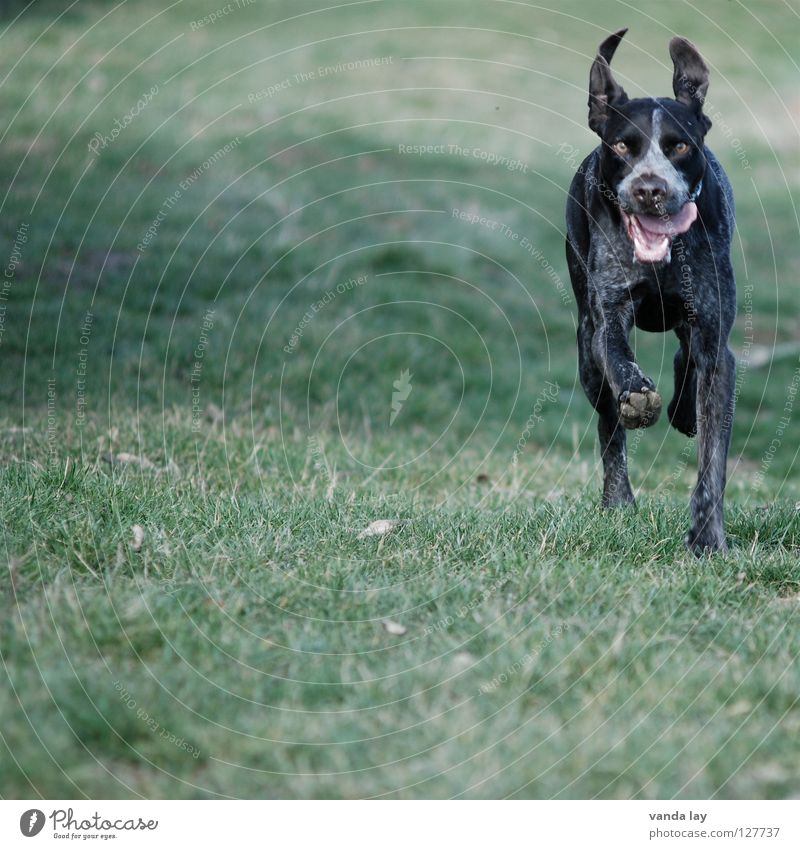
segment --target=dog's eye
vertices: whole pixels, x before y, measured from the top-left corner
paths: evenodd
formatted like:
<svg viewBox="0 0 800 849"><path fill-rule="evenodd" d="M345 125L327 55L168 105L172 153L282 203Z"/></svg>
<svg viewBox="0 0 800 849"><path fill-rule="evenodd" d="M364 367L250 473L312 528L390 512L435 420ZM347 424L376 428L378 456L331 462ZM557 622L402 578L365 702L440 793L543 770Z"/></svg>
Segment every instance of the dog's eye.
<svg viewBox="0 0 800 849"><path fill-rule="evenodd" d="M688 143L682 141L675 144L673 149L675 154L680 155L684 155L689 151L689 147Z"/></svg>
<svg viewBox="0 0 800 849"><path fill-rule="evenodd" d="M617 141L612 146L614 151L619 155L623 156L627 153L629 149L627 144L623 141Z"/></svg>

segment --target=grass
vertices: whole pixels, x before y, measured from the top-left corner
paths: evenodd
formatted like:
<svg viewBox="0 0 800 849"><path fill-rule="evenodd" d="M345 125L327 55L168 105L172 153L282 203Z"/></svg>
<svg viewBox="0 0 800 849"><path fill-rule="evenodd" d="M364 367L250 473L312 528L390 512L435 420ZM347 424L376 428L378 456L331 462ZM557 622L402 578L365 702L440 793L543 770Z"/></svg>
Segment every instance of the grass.
<svg viewBox="0 0 800 849"><path fill-rule="evenodd" d="M789 797L796 793L800 704L800 476L793 439L798 372L797 131L794 112L800 20L786 5L718 2L706 13L680 4L601 2L549 11L520 3L251 4L205 26L197 22L220 5L81 2L61 14L61 4L34 4L2 34L2 227L7 285L1 294L3 571L0 649L7 686L0 689L0 795L8 797ZM573 169L565 144L584 154L595 144L584 124L588 63L604 32L627 22L632 29L614 65L629 93L668 93L668 35L689 34L710 62L715 126L709 139L738 193L738 407L730 462L729 554L699 561L684 552L695 447L663 423L630 438L638 511L600 514L595 425L576 378L575 311L563 257L563 194ZM641 334L637 354L662 388L669 386L674 338ZM444 152L402 153L399 145L444 145ZM361 535L382 518L397 522L388 534ZM482 151L520 162L511 169L480 159ZM393 392L407 395L390 425Z"/></svg>

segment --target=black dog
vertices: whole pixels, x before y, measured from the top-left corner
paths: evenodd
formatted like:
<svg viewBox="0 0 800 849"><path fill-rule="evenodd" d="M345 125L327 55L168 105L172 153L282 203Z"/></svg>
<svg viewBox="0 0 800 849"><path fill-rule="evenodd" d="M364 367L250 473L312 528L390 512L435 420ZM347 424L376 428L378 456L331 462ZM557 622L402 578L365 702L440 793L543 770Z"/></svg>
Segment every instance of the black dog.
<svg viewBox="0 0 800 849"><path fill-rule="evenodd" d="M589 127L600 136L602 143L584 160L570 186L567 208L567 261L579 311L578 347L581 384L599 416L599 436L604 469L603 506L635 502L628 477L624 428L648 427L658 419L662 402L653 382L638 367L627 339L633 326L649 331L674 330L681 344L674 360L675 391L667 412L672 425L685 435L698 436L698 480L691 500L692 524L686 543L697 553L726 549L723 502L734 398L735 360L726 343L735 317L735 285L730 253L735 214L730 184L722 168L703 140L712 123L701 111L708 85L708 69L695 47L682 37L671 39L674 98L629 99L610 71L609 62L627 29L609 36L600 46L590 74Z"/></svg>

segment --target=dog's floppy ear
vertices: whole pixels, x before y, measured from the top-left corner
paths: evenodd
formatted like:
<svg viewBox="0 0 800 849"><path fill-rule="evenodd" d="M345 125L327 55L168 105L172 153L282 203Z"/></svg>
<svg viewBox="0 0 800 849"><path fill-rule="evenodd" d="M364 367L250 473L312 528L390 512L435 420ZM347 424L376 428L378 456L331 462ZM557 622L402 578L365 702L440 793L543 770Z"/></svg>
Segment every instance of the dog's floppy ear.
<svg viewBox="0 0 800 849"><path fill-rule="evenodd" d="M691 42L682 37L675 37L670 41L669 50L674 65L673 88L676 100L692 108L701 113L709 83L709 71L699 52Z"/></svg>
<svg viewBox="0 0 800 849"><path fill-rule="evenodd" d="M627 94L614 78L610 69L610 62L621 40L627 32L627 28L613 33L599 46L597 55L594 61L590 72L589 99L589 127L598 134L602 134L602 129L610 114L610 110L623 104L628 100Z"/></svg>

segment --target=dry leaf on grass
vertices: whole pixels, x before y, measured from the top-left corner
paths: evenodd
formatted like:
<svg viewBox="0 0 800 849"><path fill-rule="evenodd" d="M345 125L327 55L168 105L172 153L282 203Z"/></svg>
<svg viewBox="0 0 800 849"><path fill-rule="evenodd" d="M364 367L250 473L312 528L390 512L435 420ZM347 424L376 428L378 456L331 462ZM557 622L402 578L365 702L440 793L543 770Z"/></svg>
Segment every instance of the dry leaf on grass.
<svg viewBox="0 0 800 849"><path fill-rule="evenodd" d="M144 542L145 534L143 527L137 524L132 526L131 530L132 532L132 546L135 551L140 551Z"/></svg>
<svg viewBox="0 0 800 849"><path fill-rule="evenodd" d="M359 538L383 535L395 529L399 523L397 520L388 520L384 519L374 521L370 524L358 534Z"/></svg>
<svg viewBox="0 0 800 849"><path fill-rule="evenodd" d="M391 635L400 636L404 635L407 631L407 628L401 624L390 620L384 620L382 624L385 631Z"/></svg>
<svg viewBox="0 0 800 849"><path fill-rule="evenodd" d="M470 653L465 651L461 651L456 653L452 658L451 665L458 671L464 671L473 665L476 661L475 656Z"/></svg>
<svg viewBox="0 0 800 849"><path fill-rule="evenodd" d="M114 454L109 453L105 455L104 459L112 465L123 464L134 464L143 469L156 469L155 465L148 458L125 452L121 452Z"/></svg>

